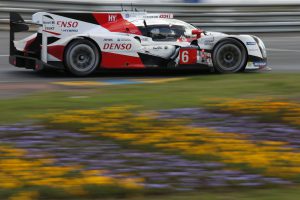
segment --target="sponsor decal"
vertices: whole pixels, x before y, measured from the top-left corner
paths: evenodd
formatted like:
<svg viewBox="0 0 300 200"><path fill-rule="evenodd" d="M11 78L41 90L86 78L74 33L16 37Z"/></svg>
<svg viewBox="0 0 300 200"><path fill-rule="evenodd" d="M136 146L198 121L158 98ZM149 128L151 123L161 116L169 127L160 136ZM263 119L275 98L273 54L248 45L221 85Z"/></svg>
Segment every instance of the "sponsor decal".
<svg viewBox="0 0 300 200"><path fill-rule="evenodd" d="M206 41L205 40L204 45L210 46L208 45L213 45L213 42L211 41Z"/></svg>
<svg viewBox="0 0 300 200"><path fill-rule="evenodd" d="M160 14L159 18L173 18L173 14Z"/></svg>
<svg viewBox="0 0 300 200"><path fill-rule="evenodd" d="M142 35L140 31L135 25L130 22L129 22L122 17L121 13L93 13L93 16L95 20L96 20L98 24L107 29L111 32L130 33L132 33L138 35Z"/></svg>
<svg viewBox="0 0 300 200"><path fill-rule="evenodd" d="M108 22L113 22L117 21L117 15L108 15Z"/></svg>
<svg viewBox="0 0 300 200"><path fill-rule="evenodd" d="M44 31L49 33L58 35L61 33L55 33L58 32L78 32L78 30L79 22L74 20L63 20L55 21L52 16L48 15L44 15L46 16L43 16L43 23ZM56 30L58 29L60 29L61 30ZM54 32L55 29L56 31Z"/></svg>
<svg viewBox="0 0 300 200"><path fill-rule="evenodd" d="M212 38L208 38L204 40L204 45L213 45L214 41L214 37L210 37Z"/></svg>
<svg viewBox="0 0 300 200"><path fill-rule="evenodd" d="M77 28L79 24L78 21L57 21L57 26L63 28Z"/></svg>
<svg viewBox="0 0 300 200"><path fill-rule="evenodd" d="M132 48L132 44L120 43L121 44L117 43L105 43L103 47L104 50L130 50Z"/></svg>
<svg viewBox="0 0 300 200"><path fill-rule="evenodd" d="M44 31L54 31L55 27L55 22L53 18L49 15L44 15L43 18L43 27Z"/></svg>
<svg viewBox="0 0 300 200"><path fill-rule="evenodd" d="M214 64L212 64L211 53L205 52L205 50L203 49L199 52L200 54L200 56L201 58L199 63L204 64L211 66Z"/></svg>
<svg viewBox="0 0 300 200"><path fill-rule="evenodd" d="M162 50L164 48L160 46L156 46L158 47L153 47L153 50Z"/></svg>
<svg viewBox="0 0 300 200"><path fill-rule="evenodd" d="M256 66L266 66L267 64L267 62L266 62L260 61L262 62L253 62L253 65Z"/></svg>
<svg viewBox="0 0 300 200"><path fill-rule="evenodd" d="M250 45L248 46L252 45L256 45L256 42L246 42L246 45Z"/></svg>
<svg viewBox="0 0 300 200"><path fill-rule="evenodd" d="M65 32L69 33L74 32L78 32L78 30L79 22L77 21L72 20L68 21L63 21L61 20L56 22L57 27L61 28L61 32Z"/></svg>
<svg viewBox="0 0 300 200"><path fill-rule="evenodd" d="M146 15L148 16L143 16L143 18L148 19L155 18L159 18L159 16L155 15Z"/></svg>
<svg viewBox="0 0 300 200"><path fill-rule="evenodd" d="M118 38L117 41L131 41L131 39L125 38Z"/></svg>
<svg viewBox="0 0 300 200"><path fill-rule="evenodd" d="M52 21L43 21L44 26L45 25L49 25L52 26L56 23L55 22L51 20Z"/></svg>
<svg viewBox="0 0 300 200"><path fill-rule="evenodd" d="M109 42L113 41L113 39L104 39L103 41Z"/></svg>
<svg viewBox="0 0 300 200"><path fill-rule="evenodd" d="M162 18L169 19L173 18L173 14L166 13L163 13L159 14L148 14L144 16L141 17L148 19L155 18Z"/></svg>
<svg viewBox="0 0 300 200"><path fill-rule="evenodd" d="M248 52L255 52L259 51L255 48L250 48L252 49L248 49Z"/></svg>

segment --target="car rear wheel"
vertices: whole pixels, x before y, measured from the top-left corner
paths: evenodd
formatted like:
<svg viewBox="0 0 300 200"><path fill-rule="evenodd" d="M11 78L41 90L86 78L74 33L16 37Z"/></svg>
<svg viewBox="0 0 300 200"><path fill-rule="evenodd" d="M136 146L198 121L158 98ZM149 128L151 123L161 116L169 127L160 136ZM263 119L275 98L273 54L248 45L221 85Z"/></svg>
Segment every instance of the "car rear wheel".
<svg viewBox="0 0 300 200"><path fill-rule="evenodd" d="M79 76L87 76L91 74L96 70L99 65L100 61L100 53L96 45L92 42L88 40L83 39L79 39L70 43L67 47L65 51L65 61L66 69L71 73L74 75Z"/></svg>
<svg viewBox="0 0 300 200"><path fill-rule="evenodd" d="M242 71L244 70L247 62L247 53L246 49L243 45L243 44L238 41L234 39L229 38L222 41L218 44L216 46L214 49L213 54L213 62L215 70L220 73L232 73Z"/></svg>

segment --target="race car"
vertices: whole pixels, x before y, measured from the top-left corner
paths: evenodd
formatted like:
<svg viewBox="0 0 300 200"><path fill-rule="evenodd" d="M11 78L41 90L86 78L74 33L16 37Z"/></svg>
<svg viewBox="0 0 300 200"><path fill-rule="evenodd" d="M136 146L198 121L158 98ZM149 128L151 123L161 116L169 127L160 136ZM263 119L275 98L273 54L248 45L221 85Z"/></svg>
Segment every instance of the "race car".
<svg viewBox="0 0 300 200"><path fill-rule="evenodd" d="M144 12L123 11L121 12L40 12L33 14L31 23L26 23L18 13L10 13L10 55L9 60L12 65L38 71L46 69L55 69L68 71L76 76L87 76L99 69L134 69L153 68L178 69L186 67L205 68L221 73L232 73L247 70L257 70L267 67L267 57L265 45L260 38L250 35L231 35L215 32L206 32L188 23L173 18L173 14L167 13L160 13L156 14ZM28 31L30 24L39 25L38 32L24 39L15 41L15 32Z"/></svg>

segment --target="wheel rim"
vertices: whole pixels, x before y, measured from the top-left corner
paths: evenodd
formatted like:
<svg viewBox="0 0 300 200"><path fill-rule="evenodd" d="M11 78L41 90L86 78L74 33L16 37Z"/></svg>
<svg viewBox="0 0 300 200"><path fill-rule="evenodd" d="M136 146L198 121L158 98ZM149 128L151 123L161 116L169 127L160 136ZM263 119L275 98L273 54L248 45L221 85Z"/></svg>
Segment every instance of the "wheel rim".
<svg viewBox="0 0 300 200"><path fill-rule="evenodd" d="M73 69L80 72L86 72L94 69L95 65L97 61L97 56L96 56L94 51L93 48L88 45L84 44L79 44L72 48L69 55L70 57L70 64Z"/></svg>
<svg viewBox="0 0 300 200"><path fill-rule="evenodd" d="M217 52L217 60L216 58L219 68L220 68L224 71L233 71L239 68L240 68L241 65L244 59L243 53L239 47L233 44L227 44L220 47Z"/></svg>

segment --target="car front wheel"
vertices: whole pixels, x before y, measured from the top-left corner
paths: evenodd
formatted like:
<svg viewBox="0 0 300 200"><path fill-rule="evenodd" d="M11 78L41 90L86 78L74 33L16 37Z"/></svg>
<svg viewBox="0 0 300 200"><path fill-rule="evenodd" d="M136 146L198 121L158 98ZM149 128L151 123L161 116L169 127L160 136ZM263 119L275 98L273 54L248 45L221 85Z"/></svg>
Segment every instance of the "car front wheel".
<svg viewBox="0 0 300 200"><path fill-rule="evenodd" d="M216 46L214 49L213 54L213 62L215 70L220 73L232 73L242 71L244 70L247 62L247 53L246 49L243 44L238 41L234 39L229 38L222 41L218 44Z"/></svg>

